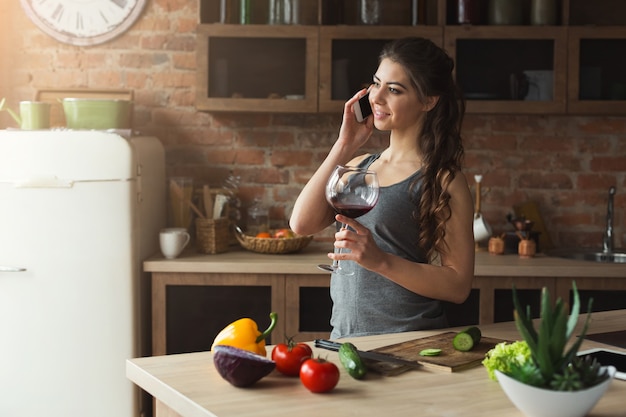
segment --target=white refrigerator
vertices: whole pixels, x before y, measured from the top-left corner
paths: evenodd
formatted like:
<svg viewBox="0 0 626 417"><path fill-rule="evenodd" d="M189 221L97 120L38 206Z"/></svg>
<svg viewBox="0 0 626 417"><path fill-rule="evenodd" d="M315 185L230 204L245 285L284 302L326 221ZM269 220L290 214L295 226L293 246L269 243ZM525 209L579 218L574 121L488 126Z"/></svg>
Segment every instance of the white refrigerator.
<svg viewBox="0 0 626 417"><path fill-rule="evenodd" d="M133 417L141 415L150 404L125 376L125 359L149 354L149 278L142 271L142 261L158 251L158 232L165 222L165 168L163 147L157 138L102 131L34 131L0 130L0 417Z"/></svg>

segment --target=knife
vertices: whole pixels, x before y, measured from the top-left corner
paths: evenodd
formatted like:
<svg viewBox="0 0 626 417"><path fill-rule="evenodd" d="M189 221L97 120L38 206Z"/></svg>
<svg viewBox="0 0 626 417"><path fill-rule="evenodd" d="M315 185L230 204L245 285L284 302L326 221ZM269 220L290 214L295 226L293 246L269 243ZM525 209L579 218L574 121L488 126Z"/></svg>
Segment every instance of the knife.
<svg viewBox="0 0 626 417"><path fill-rule="evenodd" d="M405 366L415 368L421 368L423 365L415 361L410 361L387 354L370 351L357 350L357 352L361 358L380 362L384 362L404 365ZM314 344L315 347L334 351L338 351L341 343L323 339L315 339Z"/></svg>

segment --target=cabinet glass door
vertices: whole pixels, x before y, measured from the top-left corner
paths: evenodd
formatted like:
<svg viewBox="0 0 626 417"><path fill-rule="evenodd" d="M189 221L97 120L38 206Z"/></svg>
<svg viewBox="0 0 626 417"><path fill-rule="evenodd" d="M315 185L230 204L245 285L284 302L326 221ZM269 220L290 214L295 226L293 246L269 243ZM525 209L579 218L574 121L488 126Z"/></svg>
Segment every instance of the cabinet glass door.
<svg viewBox="0 0 626 417"><path fill-rule="evenodd" d="M198 52L198 83L196 106L199 110L223 111L276 112L315 112L317 108L317 58L318 48L317 27L310 26L230 25L216 25L199 25Z"/></svg>
<svg viewBox="0 0 626 417"><path fill-rule="evenodd" d="M454 56L456 65L455 70L456 81L466 97L468 113L531 113L540 114L565 112L565 101L566 35L565 28L534 27L530 28L517 26L514 31L507 27L456 27L448 26L445 33L446 49Z"/></svg>
<svg viewBox="0 0 626 417"><path fill-rule="evenodd" d="M576 27L570 29L570 50L568 74L570 75L568 85L568 109L569 113L592 114L624 114L626 110L626 49L626 34L622 27L608 27L598 28Z"/></svg>

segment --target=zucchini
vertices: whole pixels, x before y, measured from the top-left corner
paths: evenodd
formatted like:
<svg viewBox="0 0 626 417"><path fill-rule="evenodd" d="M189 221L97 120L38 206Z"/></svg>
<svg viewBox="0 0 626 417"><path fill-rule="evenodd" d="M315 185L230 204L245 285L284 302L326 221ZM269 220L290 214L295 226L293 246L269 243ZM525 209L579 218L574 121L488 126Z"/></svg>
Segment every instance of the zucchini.
<svg viewBox="0 0 626 417"><path fill-rule="evenodd" d="M479 343L482 336L481 332L479 328L475 326L472 326L459 333L453 338L453 347L457 350L465 352L471 350Z"/></svg>
<svg viewBox="0 0 626 417"><path fill-rule="evenodd" d="M367 368L360 357L356 348L353 344L349 342L345 342L340 345L338 352L340 361L343 366L349 374L352 377L356 379L362 379L367 372Z"/></svg>

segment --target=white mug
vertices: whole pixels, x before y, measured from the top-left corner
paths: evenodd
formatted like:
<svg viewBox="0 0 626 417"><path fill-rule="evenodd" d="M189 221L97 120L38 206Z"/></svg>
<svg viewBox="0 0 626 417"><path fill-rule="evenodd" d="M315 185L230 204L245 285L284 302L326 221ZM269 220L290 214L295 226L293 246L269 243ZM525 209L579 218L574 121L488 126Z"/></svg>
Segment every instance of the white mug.
<svg viewBox="0 0 626 417"><path fill-rule="evenodd" d="M536 70L531 71L522 71L527 78L528 82L528 93L524 98L525 100L544 101L549 101L553 100L553 84L554 74L552 70Z"/></svg>
<svg viewBox="0 0 626 417"><path fill-rule="evenodd" d="M474 238L475 242L479 242L484 240L492 236L492 230L488 223L485 220L481 213L476 213L474 217L473 228L474 234Z"/></svg>
<svg viewBox="0 0 626 417"><path fill-rule="evenodd" d="M159 237L161 251L166 259L174 259L180 254L190 241L190 235L185 228L167 228L161 230Z"/></svg>

